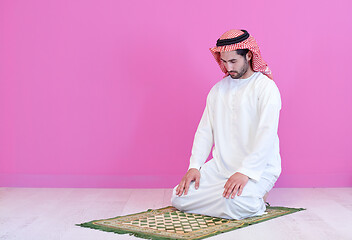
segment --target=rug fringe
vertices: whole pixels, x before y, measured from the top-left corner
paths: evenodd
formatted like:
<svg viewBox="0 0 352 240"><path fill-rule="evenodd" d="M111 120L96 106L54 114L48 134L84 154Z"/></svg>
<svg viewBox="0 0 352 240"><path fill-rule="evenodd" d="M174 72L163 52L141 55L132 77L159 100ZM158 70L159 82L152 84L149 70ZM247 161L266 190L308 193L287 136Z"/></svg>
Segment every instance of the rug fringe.
<svg viewBox="0 0 352 240"><path fill-rule="evenodd" d="M126 231L118 229L114 229L102 226L97 226L90 223L83 223L81 224L74 224L77 226L94 229L108 232L112 232L118 234L128 234L128 235L137 237L145 239L158 240L162 240L173 239L177 240L177 238L168 238L153 236L148 235L143 233L133 232Z"/></svg>
<svg viewBox="0 0 352 240"><path fill-rule="evenodd" d="M78 224L74 224L77 226L99 230L108 232L112 232L118 234L128 234L131 236L133 236L145 239L158 240L166 240L170 239L177 240L181 238L164 237L152 236L149 234L147 234L139 232L132 232L127 230L117 229L111 227L99 226L98 226L92 223L98 220L94 220L92 221ZM245 223L240 226L238 226L235 228L228 229L224 231L219 231L213 232L213 233L206 236L206 238L209 237L223 233L231 231L235 229L246 227L254 224L262 222L285 215L304 210L307 210L304 208L294 208L282 207L278 206L272 207L270 205L266 207L268 208L267 209L290 210L286 213L284 213L277 216L274 216L270 218L265 218L261 220L261 219L254 222ZM205 237L202 237L198 238L193 238L193 240L199 239L203 239ZM154 210L152 209L148 209L148 210L144 212L149 212ZM128 216L137 215L135 214L131 214L129 215L125 215ZM161 209L169 208L170 206L166 207ZM115 219L119 217L114 217L116 218L109 218L111 219Z"/></svg>

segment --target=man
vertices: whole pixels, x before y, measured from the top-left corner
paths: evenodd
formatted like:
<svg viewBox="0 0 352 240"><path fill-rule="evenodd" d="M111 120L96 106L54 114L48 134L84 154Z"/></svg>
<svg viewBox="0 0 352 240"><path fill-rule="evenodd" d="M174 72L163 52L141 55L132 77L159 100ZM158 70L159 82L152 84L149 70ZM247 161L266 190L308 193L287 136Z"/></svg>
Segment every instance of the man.
<svg viewBox="0 0 352 240"><path fill-rule="evenodd" d="M212 87L207 97L206 106L195 135L188 171L177 186L173 190L172 205L181 211L231 219L241 219L249 217L263 215L266 209L264 197L274 185L281 172L281 160L279 150L279 141L277 133L281 103L280 93L272 78L271 71L261 56L259 48L254 38L246 30L230 30L222 35L217 42L216 47L209 48L221 69L226 74L224 78ZM212 159L205 163L213 146Z"/></svg>

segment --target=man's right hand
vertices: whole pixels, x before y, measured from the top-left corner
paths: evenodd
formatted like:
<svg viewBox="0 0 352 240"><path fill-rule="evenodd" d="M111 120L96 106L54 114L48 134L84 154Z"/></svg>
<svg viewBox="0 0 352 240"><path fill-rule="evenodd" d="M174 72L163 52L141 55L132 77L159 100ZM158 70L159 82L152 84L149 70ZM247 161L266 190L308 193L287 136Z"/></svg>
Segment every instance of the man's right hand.
<svg viewBox="0 0 352 240"><path fill-rule="evenodd" d="M195 181L195 189L198 189L199 185L200 178L200 174L199 170L195 168L192 168L187 171L187 172L183 177L176 190L176 195L181 196L184 191L184 195L187 195L189 187L191 181Z"/></svg>

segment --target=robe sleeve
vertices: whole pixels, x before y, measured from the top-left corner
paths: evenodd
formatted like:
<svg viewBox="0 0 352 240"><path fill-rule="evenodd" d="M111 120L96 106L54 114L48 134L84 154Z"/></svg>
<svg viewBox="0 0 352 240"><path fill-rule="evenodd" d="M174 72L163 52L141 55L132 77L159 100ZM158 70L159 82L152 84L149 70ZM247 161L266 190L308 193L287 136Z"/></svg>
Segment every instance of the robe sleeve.
<svg viewBox="0 0 352 240"><path fill-rule="evenodd" d="M196 131L194 139L191 153L190 162L188 170L191 168L195 168L199 170L201 166L205 163L209 155L214 143L213 131L212 116L213 116L212 111L211 100L212 96L212 92L211 90L207 97L206 106L204 110L199 124Z"/></svg>
<svg viewBox="0 0 352 240"><path fill-rule="evenodd" d="M273 81L270 81L268 85L264 89L259 96L258 103L259 110L258 108L259 119L256 132L251 151L245 158L241 167L237 172L239 172L246 175L253 180L258 181L265 169L269 159L274 156L274 144L278 137L277 132L278 131L279 115L281 107L281 100L280 93L276 85Z"/></svg>

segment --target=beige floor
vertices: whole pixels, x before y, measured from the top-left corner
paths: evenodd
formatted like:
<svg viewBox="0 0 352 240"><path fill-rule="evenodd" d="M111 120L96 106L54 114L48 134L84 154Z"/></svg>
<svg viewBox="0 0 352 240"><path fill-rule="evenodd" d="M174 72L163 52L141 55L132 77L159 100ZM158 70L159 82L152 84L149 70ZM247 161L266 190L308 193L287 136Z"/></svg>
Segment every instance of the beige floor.
<svg viewBox="0 0 352 240"><path fill-rule="evenodd" d="M79 227L74 224L103 218L107 218L144 211L149 208L157 208L170 205L171 189L98 189L48 188L0 188L0 239L17 240L77 240L81 239L88 240L139 239L128 235L122 235ZM308 210L296 213L251 226L215 236L207 239L229 239L293 240L310 239L308 240L325 239L337 240L342 239L352 239L352 188L274 188L270 193L268 199L272 206L303 207Z"/></svg>

